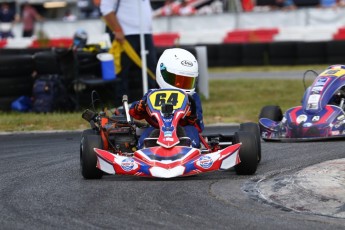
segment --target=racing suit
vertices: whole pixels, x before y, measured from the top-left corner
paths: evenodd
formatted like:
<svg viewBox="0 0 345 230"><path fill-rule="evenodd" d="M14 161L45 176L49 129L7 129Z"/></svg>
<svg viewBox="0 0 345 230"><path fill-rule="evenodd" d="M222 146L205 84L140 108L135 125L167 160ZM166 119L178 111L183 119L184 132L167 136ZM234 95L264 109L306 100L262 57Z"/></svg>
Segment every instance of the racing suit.
<svg viewBox="0 0 345 230"><path fill-rule="evenodd" d="M187 136L191 139L192 143L192 147L196 148L200 148L200 142L199 133L203 131L204 127L202 111L202 107L200 98L198 94L194 93L193 95L188 95L191 106L191 111L188 115L181 119L179 123L184 129ZM144 141L157 126L158 128L158 124L155 118L149 116L147 112L145 107L147 96L150 91L145 94L141 100L133 103L130 108L129 113L134 119L140 120L145 119L151 126L145 129L139 139L138 144L138 149L143 148Z"/></svg>

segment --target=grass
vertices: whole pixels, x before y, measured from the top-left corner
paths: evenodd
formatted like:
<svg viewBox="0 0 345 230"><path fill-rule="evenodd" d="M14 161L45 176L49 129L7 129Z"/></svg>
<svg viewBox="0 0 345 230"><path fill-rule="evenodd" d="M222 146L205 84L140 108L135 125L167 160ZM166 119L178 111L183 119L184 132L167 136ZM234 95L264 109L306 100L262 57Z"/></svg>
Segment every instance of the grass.
<svg viewBox="0 0 345 230"><path fill-rule="evenodd" d="M222 123L238 123L250 121L257 122L261 108L266 105L280 105L283 111L293 106L299 105L304 91L303 85L301 80L259 80L248 79L244 80L210 80L210 100L202 99L204 119L205 124ZM50 113L46 114L26 113L8 112L10 113L0 112L0 131L22 131L45 130L81 130L89 127L88 123L81 118L81 112L67 113Z"/></svg>
<svg viewBox="0 0 345 230"><path fill-rule="evenodd" d="M203 102L204 118L206 124L215 123L222 123L235 122L237 123L249 121L257 122L261 108L266 105L280 105L283 111L290 107L298 105L303 95L304 90L302 82L298 80L218 80L210 81L210 99Z"/></svg>
<svg viewBox="0 0 345 230"><path fill-rule="evenodd" d="M242 71L251 72L264 72L283 71L300 70L304 71L309 69L314 70L322 70L326 69L329 65L307 65L295 66L297 65L291 66L271 66L267 65L269 66L258 66L230 67L215 67L209 68L209 72L211 73L224 72L244 72Z"/></svg>
<svg viewBox="0 0 345 230"><path fill-rule="evenodd" d="M46 130L70 130L85 129L88 123L81 118L81 112L69 113L49 113L45 114L29 113L23 113L13 112L5 113L1 112L0 115L0 131L23 131Z"/></svg>

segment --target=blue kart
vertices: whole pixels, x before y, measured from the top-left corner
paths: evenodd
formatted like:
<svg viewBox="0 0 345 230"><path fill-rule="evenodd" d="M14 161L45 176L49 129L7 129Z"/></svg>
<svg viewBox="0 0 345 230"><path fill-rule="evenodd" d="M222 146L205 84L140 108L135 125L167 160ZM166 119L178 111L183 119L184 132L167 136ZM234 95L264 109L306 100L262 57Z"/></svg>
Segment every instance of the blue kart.
<svg viewBox="0 0 345 230"><path fill-rule="evenodd" d="M304 94L301 105L289 109L283 114L280 107L273 105L262 107L259 117L260 134L264 141L308 141L339 138L345 138L345 115L344 111L345 105L345 65L332 65L320 74L315 73L316 77L311 86L307 88ZM305 80L305 73L303 80Z"/></svg>

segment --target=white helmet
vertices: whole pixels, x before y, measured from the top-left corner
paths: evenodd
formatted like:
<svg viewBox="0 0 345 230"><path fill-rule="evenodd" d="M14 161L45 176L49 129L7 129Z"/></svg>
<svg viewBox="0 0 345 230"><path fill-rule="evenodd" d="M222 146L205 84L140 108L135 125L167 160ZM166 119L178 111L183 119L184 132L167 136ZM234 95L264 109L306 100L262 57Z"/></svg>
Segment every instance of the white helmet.
<svg viewBox="0 0 345 230"><path fill-rule="evenodd" d="M198 63L196 59L193 54L188 51L184 49L178 48L172 48L170 49L166 49L160 57L157 64L156 73L156 81L160 88L171 88L180 89L184 91L189 94L193 94L195 90L195 86L198 75Z"/></svg>

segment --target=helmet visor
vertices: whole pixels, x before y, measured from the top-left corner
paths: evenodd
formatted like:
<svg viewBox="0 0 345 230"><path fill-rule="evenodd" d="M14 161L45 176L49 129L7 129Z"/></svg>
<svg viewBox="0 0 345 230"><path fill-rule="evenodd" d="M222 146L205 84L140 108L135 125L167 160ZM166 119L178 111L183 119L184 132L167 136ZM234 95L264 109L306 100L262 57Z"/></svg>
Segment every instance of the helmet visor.
<svg viewBox="0 0 345 230"><path fill-rule="evenodd" d="M194 77L190 77L179 75L172 73L168 72L165 68L161 70L161 74L163 78L165 81L166 82L171 85L181 89L187 89L185 90L194 89L195 87L195 82L196 78Z"/></svg>

